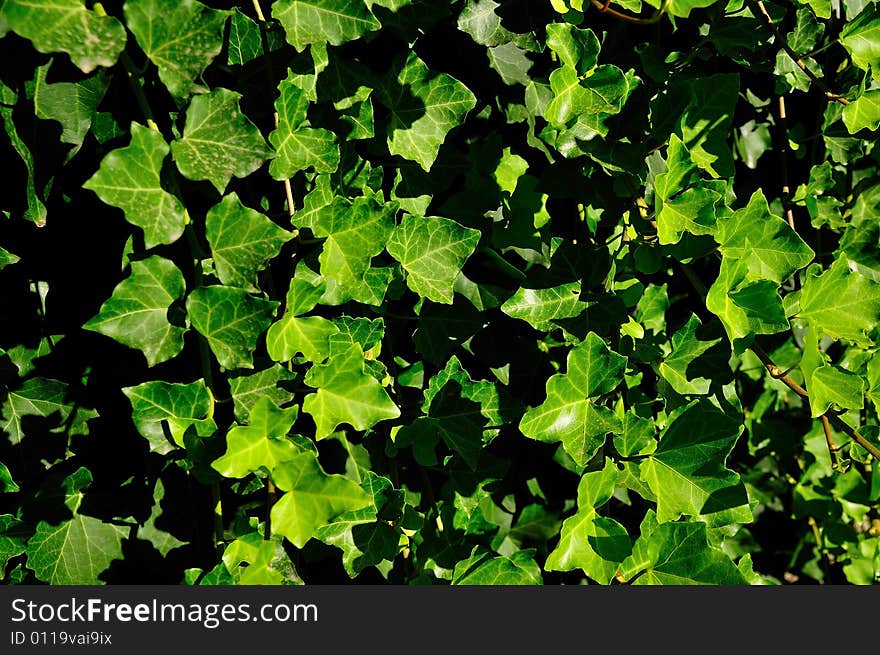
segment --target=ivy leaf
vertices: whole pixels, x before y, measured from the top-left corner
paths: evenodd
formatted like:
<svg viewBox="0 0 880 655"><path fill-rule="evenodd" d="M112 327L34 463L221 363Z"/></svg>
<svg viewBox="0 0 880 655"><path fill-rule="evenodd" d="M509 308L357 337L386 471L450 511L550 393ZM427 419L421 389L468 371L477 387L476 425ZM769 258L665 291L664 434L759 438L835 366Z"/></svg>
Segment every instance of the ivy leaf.
<svg viewBox="0 0 880 655"><path fill-rule="evenodd" d="M534 549L519 550L508 556L494 556L486 550L476 546L470 557L456 564L453 574L452 585L502 585L506 586L523 585L539 585L543 583L540 570L534 559Z"/></svg>
<svg viewBox="0 0 880 655"><path fill-rule="evenodd" d="M241 423L245 422L254 404L261 398L265 397L271 399L279 408L293 399L293 393L282 384L294 380L297 375L278 364L253 373L231 376L229 377L230 392L233 398L235 418Z"/></svg>
<svg viewBox="0 0 880 655"><path fill-rule="evenodd" d="M587 308L588 304L580 300L581 282L572 282L550 288L536 289L522 287L501 305L501 310L509 316L526 321L537 330L548 331L556 327L559 319L572 318L578 316Z"/></svg>
<svg viewBox="0 0 880 655"><path fill-rule="evenodd" d="M185 209L179 200L161 187L160 174L162 163L169 152L169 148L161 134L136 123L131 123L131 145L113 151L105 156L98 171L82 186L93 191L106 203L122 209L128 222L143 229L145 245L148 249L156 245L174 243L183 233L186 222Z"/></svg>
<svg viewBox="0 0 880 655"><path fill-rule="evenodd" d="M318 173L331 173L339 167L340 154L335 135L328 130L308 127L306 115L309 104L306 94L296 83L296 75L292 70L287 78L278 85L280 95L274 104L279 118L277 128L270 134L269 139L277 154L270 164L270 174L276 179L283 180L291 177L298 171L312 168Z"/></svg>
<svg viewBox="0 0 880 655"><path fill-rule="evenodd" d="M271 522L274 532L285 537L298 548L302 548L308 540L317 535L319 529L327 525L344 512L358 510L369 505L372 499L359 485L341 475L336 474L328 475L321 467L314 452L305 452L278 464L273 471L272 478L277 487L286 492L271 509Z"/></svg>
<svg viewBox="0 0 880 655"><path fill-rule="evenodd" d="M715 231L716 217L716 205L721 199L721 195L715 191L706 187L699 186L689 188L674 197L663 202L662 207L657 216L657 230L659 242L664 245L678 243L685 232L697 235L711 234Z"/></svg>
<svg viewBox="0 0 880 655"><path fill-rule="evenodd" d="M233 65L243 65L258 59L264 55L262 41L261 30L258 24L238 8L232 12L230 20L229 43L227 58L227 63ZM266 31L270 52L274 52L284 45L285 41L279 30L271 29Z"/></svg>
<svg viewBox="0 0 880 655"><path fill-rule="evenodd" d="M256 282L257 275L269 261L280 253L281 247L293 237L291 233L283 229L262 214L243 205L233 191L208 211L205 221L206 236L210 245L215 267L221 282L225 285L240 287L253 292L257 291Z"/></svg>
<svg viewBox="0 0 880 655"><path fill-rule="evenodd" d="M861 12L844 26L839 37L840 42L849 53L854 64L865 71L871 70L872 78L876 80L880 79L880 8L874 1L865 4Z"/></svg>
<svg viewBox="0 0 880 655"><path fill-rule="evenodd" d="M13 445L20 443L25 435L22 425L24 417L31 416L57 419L55 424L62 425L67 421L75 405L68 400L68 385L60 380L38 377L27 378L18 388L9 391L0 413L0 428L9 435L10 441ZM96 414L79 409L77 421L82 422Z"/></svg>
<svg viewBox="0 0 880 655"><path fill-rule="evenodd" d="M381 253L389 241L389 237L393 238L394 218L399 205L395 202L383 203L378 197L361 196L350 200L338 197L328 206L316 215L308 225L317 237L326 238L319 258L321 273L327 284L324 300L337 304L352 299L372 304L366 278L372 258Z"/></svg>
<svg viewBox="0 0 880 655"><path fill-rule="evenodd" d="M304 50L307 45L315 43L327 43L337 46L358 38L367 32L378 29L381 25L368 8L364 0L278 0L272 4L272 14L284 27L288 42L299 51Z"/></svg>
<svg viewBox="0 0 880 655"><path fill-rule="evenodd" d="M243 368L253 369L253 352L257 345L257 339L270 325L273 313L280 303L249 295L244 289L215 285L194 289L187 298L186 308L193 327L206 338L211 349L221 366L226 369Z"/></svg>
<svg viewBox="0 0 880 655"><path fill-rule="evenodd" d="M582 75L596 67L601 46L597 36L591 29L579 29L568 23L552 23L547 26L547 45L559 58L563 65L575 70L578 74Z"/></svg>
<svg viewBox="0 0 880 655"><path fill-rule="evenodd" d="M35 113L38 118L58 121L62 128L61 141L75 146L74 153L81 146L90 128L98 106L102 100L109 84L107 76L100 74L94 75L76 83L63 82L48 84L46 80L50 64L37 68L33 96Z"/></svg>
<svg viewBox="0 0 880 655"><path fill-rule="evenodd" d="M877 130L880 125L880 89L872 89L862 93L852 102L843 108L842 114L843 122L852 135L862 129Z"/></svg>
<svg viewBox="0 0 880 655"><path fill-rule="evenodd" d="M154 504L150 515L143 525L139 526L137 532L137 537L150 542L157 551L164 557L172 550L185 545L185 542L181 541L169 532L163 530L156 525L157 521L162 514L161 503L165 496L165 490L161 479L156 481L153 494L154 498Z"/></svg>
<svg viewBox="0 0 880 655"><path fill-rule="evenodd" d="M369 374L365 364L364 355L359 345L337 343L331 345L330 355L326 362L314 365L305 376L305 384L317 389L317 392L306 396L303 403L303 411L311 415L316 423L315 439L319 440L329 436L341 423L347 423L358 430L366 430L381 421L400 417L400 411L376 378Z"/></svg>
<svg viewBox="0 0 880 655"><path fill-rule="evenodd" d="M20 491L20 488L13 479L11 474L7 466L0 461L0 493L14 493Z"/></svg>
<svg viewBox="0 0 880 655"><path fill-rule="evenodd" d="M706 524L699 522L679 522L658 524L653 512L649 512L641 526L641 534L633 546L632 555L621 564L621 577L634 585L740 585L746 583L741 573L726 554L709 543Z"/></svg>
<svg viewBox="0 0 880 655"><path fill-rule="evenodd" d="M584 474L578 486L577 502L578 512L563 522L559 542L547 558L545 569L549 571L569 571L579 568L587 575L601 584L608 584L614 576L619 566L631 553L632 544L625 528L613 519L598 516L597 510L611 498L618 478L618 472L611 459L607 459L603 470Z"/></svg>
<svg viewBox="0 0 880 655"><path fill-rule="evenodd" d="M193 81L200 76L222 49L224 26L231 12L212 9L194 0L179 2L175 0L128 0L124 5L126 22L144 53L158 68L159 78L174 96L182 98L199 89Z"/></svg>
<svg viewBox="0 0 880 655"><path fill-rule="evenodd" d="M18 256L0 247L0 272L7 266L14 264L21 260Z"/></svg>
<svg viewBox="0 0 880 655"><path fill-rule="evenodd" d="M393 83L382 81L377 90L379 99L391 112L388 128L388 146L391 153L416 162L426 171L430 170L449 131L461 123L466 114L476 106L476 99L473 93L459 81L446 73L431 71L415 53L411 53ZM406 88L406 93L401 92L400 87Z"/></svg>
<svg viewBox="0 0 880 655"><path fill-rule="evenodd" d="M84 329L91 330L112 338L122 344L142 351L150 367L177 356L183 348L185 328L170 323L168 319L169 309L174 302L182 299L185 293L184 277L173 262L153 254L145 260L131 262L131 274L115 288L112 295L101 307L99 313L83 325Z"/></svg>
<svg viewBox="0 0 880 655"><path fill-rule="evenodd" d="M746 261L753 279L764 279L782 283L797 270L804 267L812 261L815 253L785 221L771 213L763 193L760 189L753 193L747 206L719 220L717 239L720 244L720 250L724 257Z"/></svg>
<svg viewBox="0 0 880 655"><path fill-rule="evenodd" d="M750 280L748 274L749 258L737 260L725 258L722 262L717 279L709 290L706 299L706 307L720 318L730 340L738 353L751 336L757 334L773 334L787 330L789 325L778 290L778 283L768 280Z"/></svg>
<svg viewBox="0 0 880 655"><path fill-rule="evenodd" d="M184 447L184 435L192 425L199 436L210 436L217 429L213 417L214 401L203 380L199 379L191 383L170 383L163 381L150 381L135 386L122 388L122 392L128 397L132 407L132 420L139 433L149 441L153 452L166 454L172 450L175 444L180 447Z"/></svg>
<svg viewBox="0 0 880 655"><path fill-rule="evenodd" d="M738 96L740 83L738 74L720 73L714 75L690 80L687 85L690 98L681 115L677 132L688 149L694 162L713 177L730 178L734 173L732 146L729 140L734 111Z"/></svg>
<svg viewBox="0 0 880 655"><path fill-rule="evenodd" d="M687 18L693 10L707 7L719 1L717 0L670 0L666 1L660 0L644 0L647 4L658 9L662 6L665 12L671 16Z"/></svg>
<svg viewBox="0 0 880 655"><path fill-rule="evenodd" d="M56 525L43 521L38 522L34 535L27 542L27 564L34 572L38 579L51 585L96 585L101 583L98 576L107 569L113 560L122 559L121 539L128 536L128 528L106 523L93 517L75 514L73 518Z"/></svg>
<svg viewBox="0 0 880 655"><path fill-rule="evenodd" d="M807 383L812 418L817 418L826 412L832 405L837 404L842 408L859 410L864 407L865 382L861 376L836 366L822 365L813 370Z"/></svg>
<svg viewBox="0 0 880 655"><path fill-rule="evenodd" d="M259 532L251 532L236 539L227 546L222 557L222 562L236 585L260 585L264 586L299 585L303 583L285 550L281 538L274 536L266 540Z"/></svg>
<svg viewBox="0 0 880 655"><path fill-rule="evenodd" d="M644 418L635 414L634 410L630 409L623 417L621 434L614 434L614 446L623 457L631 457L638 454L645 454L655 443L655 427L653 419Z"/></svg>
<svg viewBox="0 0 880 655"><path fill-rule="evenodd" d="M556 374L549 379L546 386L547 396L543 404L527 411L520 422L520 429L526 437L549 443L561 441L566 451L580 467L585 465L603 443L607 433L621 431L620 419L608 409L589 400L611 391L622 381L628 358L611 351L599 336L590 331L585 340L570 351L567 360L566 373Z"/></svg>
<svg viewBox="0 0 880 655"><path fill-rule="evenodd" d="M480 239L480 231L462 226L449 218L429 217L407 214L391 235L387 245L388 252L399 261L408 274L406 280L408 287L416 293L438 303L451 304L453 297L453 286L466 260L473 252Z"/></svg>
<svg viewBox="0 0 880 655"><path fill-rule="evenodd" d="M339 515L330 523L318 529L316 538L329 545L338 547L343 551L342 562L346 571L352 579L368 567L380 565L384 561L392 561L399 551L400 530L384 521L378 519L380 513L390 501L394 491L391 481L368 470L360 486L370 496L370 504L362 508L345 512Z"/></svg>
<svg viewBox="0 0 880 655"><path fill-rule="evenodd" d="M851 269L845 252L841 252L828 269L820 273L817 268L808 270L800 298L800 309L798 316L814 325L817 330L834 339L844 339L867 346L871 343L866 334L880 322L880 284Z"/></svg>
<svg viewBox="0 0 880 655"><path fill-rule="evenodd" d="M640 464L640 476L657 496L657 519L663 523L676 520L682 515L698 517L711 526L752 522L752 515L745 488L738 474L725 467L725 462L742 430L742 425L715 407L708 401L701 400L689 404L671 420L660 436L657 450Z"/></svg>
<svg viewBox="0 0 880 655"><path fill-rule="evenodd" d="M582 76L573 68L564 66L550 73L550 82L553 98L547 106L544 115L551 125L560 129L571 127L575 123L582 125L591 133L606 136L609 130L604 120L620 112L624 101L628 94L629 86L623 72L614 65L602 65Z"/></svg>
<svg viewBox="0 0 880 655"><path fill-rule="evenodd" d="M185 177L192 180L209 180L222 195L232 176L243 178L257 170L272 154L259 130L241 111L239 105L241 94L224 88L218 88L209 93L193 97L187 109L183 137L172 142L171 151L178 168Z"/></svg>
<svg viewBox="0 0 880 655"><path fill-rule="evenodd" d="M5 132L14 150L18 154L26 169L27 179L25 187L25 194L27 201L27 208L23 214L26 219L35 223L39 227L46 225L47 212L46 207L41 198L36 186L36 175L34 158L28 146L18 133L13 117L13 110L19 99L18 94L0 81L0 117L3 123Z"/></svg>
<svg viewBox="0 0 880 655"><path fill-rule="evenodd" d="M10 514L0 514L0 580L4 579L6 569L7 565L11 559L23 554L26 550L26 540L28 537L28 526L22 521Z"/></svg>
<svg viewBox="0 0 880 655"><path fill-rule="evenodd" d="M126 35L123 27L116 19L86 8L82 0L6 0L2 8L5 21L10 29L25 38L30 39L37 50L42 53L65 52L70 56L72 62L85 73L89 73L98 66L109 67L115 64L126 43Z"/></svg>
<svg viewBox="0 0 880 655"><path fill-rule="evenodd" d="M231 478L242 478L250 473L262 470L271 473L279 463L295 458L303 451L286 437L297 417L298 410L296 406L286 409L279 409L269 398L263 397L258 400L251 410L249 418L249 426L233 426L226 434L227 452L210 465L222 475Z"/></svg>
<svg viewBox="0 0 880 655"><path fill-rule="evenodd" d="M290 282L284 315L268 329L266 338L267 352L274 361L287 362L301 352L309 362L322 362L330 352L330 337L338 332L338 327L329 320L321 316L307 317L299 316L314 308L324 291L324 285L314 285L309 281L295 276Z"/></svg>
<svg viewBox="0 0 880 655"><path fill-rule="evenodd" d="M658 372L673 388L679 394L707 394L711 384L711 379L706 377L698 376L690 372L695 360L721 342L721 337L710 339L701 339L697 332L702 326L702 321L694 314L684 326L675 333L672 338L672 352L659 365Z"/></svg>

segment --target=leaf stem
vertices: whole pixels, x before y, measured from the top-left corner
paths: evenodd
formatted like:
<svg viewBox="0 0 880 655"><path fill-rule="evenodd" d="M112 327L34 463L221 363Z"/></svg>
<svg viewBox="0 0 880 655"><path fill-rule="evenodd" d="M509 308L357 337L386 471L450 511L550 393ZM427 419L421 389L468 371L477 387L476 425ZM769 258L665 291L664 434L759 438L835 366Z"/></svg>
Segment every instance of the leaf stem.
<svg viewBox="0 0 880 655"><path fill-rule="evenodd" d="M261 8L259 0L251 0L255 11L260 29L261 41L270 89L270 94L274 97L277 82L271 60L271 53L268 38L268 31L267 22ZM295 207L291 184L289 179L285 177L282 181L285 192L288 210L288 216L292 219L295 213ZM273 112L275 128L277 129L279 125L279 116L278 112ZM298 234L298 230L294 229L294 235Z"/></svg>
<svg viewBox="0 0 880 655"><path fill-rule="evenodd" d="M651 16L647 18L643 18L629 15L611 8L611 0L591 0L592 5L601 12L630 23L645 25L654 24L660 21L665 12L666 8L670 0L665 1L657 11Z"/></svg>
<svg viewBox="0 0 880 655"><path fill-rule="evenodd" d="M764 5L762 0L746 0L754 12L760 13L766 23L772 32L777 43L791 59L810 79L817 88L821 90L827 99L835 101L843 105L850 105L849 101L842 96L831 91L829 87L808 68L801 57L789 46L785 37L778 29L769 13Z"/></svg>

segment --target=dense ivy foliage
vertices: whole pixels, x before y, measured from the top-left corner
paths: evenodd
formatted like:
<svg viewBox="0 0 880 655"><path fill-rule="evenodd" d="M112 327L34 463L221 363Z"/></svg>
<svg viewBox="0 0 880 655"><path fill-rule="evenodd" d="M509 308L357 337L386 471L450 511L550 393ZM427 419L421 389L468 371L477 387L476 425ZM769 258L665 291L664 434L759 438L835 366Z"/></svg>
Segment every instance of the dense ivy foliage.
<svg viewBox="0 0 880 655"><path fill-rule="evenodd" d="M234 3L163 0L0 0L3 190L0 196L0 577L7 583L293 584L339 582L414 584L681 584L874 583L880 580L880 354L880 150L880 5L867 0L270 0Z"/></svg>

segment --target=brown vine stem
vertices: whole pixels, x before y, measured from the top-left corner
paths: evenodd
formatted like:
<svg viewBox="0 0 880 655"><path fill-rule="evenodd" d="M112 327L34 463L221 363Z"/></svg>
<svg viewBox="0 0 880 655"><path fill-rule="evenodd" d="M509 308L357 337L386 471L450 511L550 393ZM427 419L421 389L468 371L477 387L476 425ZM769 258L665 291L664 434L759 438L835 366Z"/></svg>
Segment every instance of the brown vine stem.
<svg viewBox="0 0 880 655"><path fill-rule="evenodd" d="M792 229L795 230L794 217L791 202L791 195L789 183L788 158L789 148L789 135L788 131L785 98L784 94L780 94L778 98L778 109L780 124L782 134L781 147L782 199L787 221Z"/></svg>
<svg viewBox="0 0 880 655"><path fill-rule="evenodd" d="M831 437L829 427L825 427L827 422L837 429L843 432L866 450L880 463L880 450L856 430L846 423L831 411L827 411L820 417L826 430L826 437L829 441L829 447L833 447L837 450ZM756 354L772 377L778 379L801 397L808 399L808 393L803 387L789 377L785 371L775 364L769 356L756 342L748 347Z"/></svg>
<svg viewBox="0 0 880 655"><path fill-rule="evenodd" d="M601 0L591 0L591 4L602 13L605 13L617 19L631 23L645 25L654 24L660 21L665 11L666 6L669 2L664 2L662 6L651 17L643 18L629 15L611 8L610 5L610 0L604 2Z"/></svg>
<svg viewBox="0 0 880 655"><path fill-rule="evenodd" d="M777 379L799 396L809 401L809 396L807 390L791 378L788 371L780 368L756 341L749 346L773 378ZM824 428L826 422L847 435L871 454L880 463L880 450L856 430L843 421L837 414L830 410L820 416ZM681 269L697 292L704 300L707 293L707 289L696 273L687 264L680 264ZM835 447L828 427L826 431L826 437L829 441L829 447L834 446L831 457L839 448Z"/></svg>
<svg viewBox="0 0 880 655"><path fill-rule="evenodd" d="M274 71L271 64L271 57L267 32L267 22L264 14L263 14L259 0L252 0L252 4L259 23L262 47L267 64L267 69L270 81L271 91L274 95L276 82ZM294 201L291 184L289 179L285 178L282 182L284 187L288 208L288 214L292 221L295 211ZM279 124L279 116L278 112L274 112L274 120L276 129ZM294 235L298 235L298 230L294 227Z"/></svg>
<svg viewBox="0 0 880 655"><path fill-rule="evenodd" d="M843 105L850 104L848 100L842 96L831 91L827 85L808 68L800 55L799 55L789 46L785 37L778 29L769 13L764 5L762 0L746 0L754 12L760 13L766 23L772 32L777 43L792 60L810 79L815 86L822 91L826 98L837 102Z"/></svg>

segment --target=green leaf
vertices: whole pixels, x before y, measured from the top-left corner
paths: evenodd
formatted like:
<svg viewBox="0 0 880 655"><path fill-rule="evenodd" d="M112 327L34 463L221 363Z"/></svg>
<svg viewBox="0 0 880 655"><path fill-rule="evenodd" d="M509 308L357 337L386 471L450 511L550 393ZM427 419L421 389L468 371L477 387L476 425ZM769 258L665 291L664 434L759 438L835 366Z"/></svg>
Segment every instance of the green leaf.
<svg viewBox="0 0 880 655"><path fill-rule="evenodd" d="M144 53L158 68L159 78L174 96L185 97L191 93L203 90L195 82L220 52L223 44L223 33L227 18L231 12L212 9L194 0L179 2L175 0L128 0L124 6L126 22Z"/></svg>
<svg viewBox="0 0 880 655"><path fill-rule="evenodd" d="M860 411L864 406L865 382L862 377L854 373L835 366L823 365L816 368L808 378L807 387L809 394L811 413L813 418L819 417L835 404L844 409L855 409Z"/></svg>
<svg viewBox="0 0 880 655"><path fill-rule="evenodd" d="M316 423L315 438L319 440L329 436L341 423L346 423L358 430L366 430L381 421L400 417L400 411L379 382L367 371L363 352L358 344L332 344L329 359L325 363L313 365L305 377L305 384L317 389L317 392L306 396L303 403L303 411L311 415Z"/></svg>
<svg viewBox="0 0 880 655"><path fill-rule="evenodd" d="M816 16L820 18L827 19L831 17L831 0L796 0L802 4L805 4L811 7Z"/></svg>
<svg viewBox="0 0 880 655"><path fill-rule="evenodd" d="M7 565L11 559L23 554L26 550L26 540L28 536L28 525L10 514L0 514L0 580L4 579Z"/></svg>
<svg viewBox="0 0 880 655"><path fill-rule="evenodd" d="M880 78L880 7L874 2L869 2L857 16L843 27L840 34L840 42L849 53L854 64L865 71L871 70L872 78L876 80Z"/></svg>
<svg viewBox="0 0 880 655"><path fill-rule="evenodd" d="M659 242L665 245L677 243L685 232L697 235L711 234L715 231L716 215L716 205L721 199L721 195L715 191L705 187L690 187L673 198L663 202L662 208L657 216L657 230Z"/></svg>
<svg viewBox="0 0 880 655"><path fill-rule="evenodd" d="M302 278L294 277L290 282L284 315L268 329L266 338L267 352L272 359L279 362L286 362L294 358L297 354L302 353L309 362L322 362L330 352L330 337L338 331L338 327L329 320L321 316L307 317L298 316L313 309L324 291L324 285L317 286Z"/></svg>
<svg viewBox="0 0 880 655"><path fill-rule="evenodd" d="M542 579L540 569L533 559L534 550L518 550L508 557L504 556L494 556L486 551L482 551L477 547L469 558L456 564L453 573L452 585L502 585L506 586L523 585L542 585Z"/></svg>
<svg viewBox="0 0 880 655"><path fill-rule="evenodd" d="M547 45L559 58L563 65L573 69L581 76L596 67L601 46L597 37L591 29L581 30L568 23L552 23L547 26Z"/></svg>
<svg viewBox="0 0 880 655"><path fill-rule="evenodd" d="M266 539L259 532L252 532L236 539L229 544L223 554L222 561L236 585L261 585L265 586L292 585L304 584L285 550L281 538L277 537Z"/></svg>
<svg viewBox="0 0 880 655"><path fill-rule="evenodd" d="M787 36L787 40L788 44L795 53L802 54L808 53L814 49L819 38L824 30L823 25L815 18L814 12L804 7L797 9L795 26Z"/></svg>
<svg viewBox="0 0 880 655"><path fill-rule="evenodd" d="M6 465L0 462L0 493L14 493L19 491L20 487L15 483L9 470Z"/></svg>
<svg viewBox="0 0 880 655"><path fill-rule="evenodd" d="M681 111L676 130L689 151L694 163L714 177L732 177L734 173L732 147L729 141L734 111L738 96L740 83L738 74L720 73L687 81L679 93L686 93L689 99Z"/></svg>
<svg viewBox="0 0 880 655"><path fill-rule="evenodd" d="M235 418L240 422L245 422L252 408L260 398L266 397L273 401L279 407L284 405L293 399L293 393L283 384L295 379L295 374L278 364L268 368L252 373L229 377L230 392L232 396L235 408Z"/></svg>
<svg viewBox="0 0 880 655"><path fill-rule="evenodd" d="M585 465L604 442L606 433L620 433L621 427L620 419L608 409L589 400L609 392L622 382L628 359L610 350L599 336L591 332L584 341L569 352L565 373L556 374L549 379L546 386L547 398L541 405L527 411L520 423L520 429L526 437L549 443L561 441L566 451L580 467Z"/></svg>
<svg viewBox="0 0 880 655"><path fill-rule="evenodd" d="M647 452L654 444L655 429L654 420L640 417L631 409L623 417L621 434L614 434L614 446L623 457L629 457Z"/></svg>
<svg viewBox="0 0 880 655"><path fill-rule="evenodd" d="M0 272L6 267L16 263L21 259L16 255L0 247Z"/></svg>
<svg viewBox="0 0 880 655"><path fill-rule="evenodd" d="M574 68L563 66L550 74L550 84L554 97L547 106L544 115L552 126L562 129L577 124L586 128L585 138L594 134L604 136L609 132L605 120L620 112L629 91L629 86L623 72L614 65L602 65L582 76Z"/></svg>
<svg viewBox="0 0 880 655"><path fill-rule="evenodd" d="M649 512L642 524L642 533L633 546L633 553L621 566L622 578L635 585L739 585L747 583L731 560L724 552L709 544L706 524L702 523L663 523L658 525L653 513Z"/></svg>
<svg viewBox="0 0 880 655"><path fill-rule="evenodd" d="M177 356L183 348L185 328L170 323L168 317L169 309L173 303L183 298L186 290L183 275L172 262L156 255L143 260L132 262L130 275L116 286L111 297L101 307L99 313L83 325L84 329L91 330L112 338L122 344L142 351L150 367Z"/></svg>
<svg viewBox="0 0 880 655"><path fill-rule="evenodd" d="M283 229L262 214L243 205L233 191L208 211L205 221L206 235L211 248L215 268L223 285L236 286L256 293L257 275L269 261L280 253L281 247L293 237L291 233Z"/></svg>
<svg viewBox="0 0 880 655"><path fill-rule="evenodd" d="M114 65L125 46L126 38L125 30L116 19L86 8L82 0L6 0L2 6L3 16L9 28L21 36L31 40L35 48L41 53L66 52L70 57L72 62L85 73L89 73L98 66L109 67Z"/></svg>
<svg viewBox="0 0 880 655"><path fill-rule="evenodd" d="M828 269L820 273L818 268L808 270L801 293L799 317L809 322L826 335L835 339L846 339L854 343L867 345L871 343L866 334L880 322L880 284L852 269L845 252L841 252Z"/></svg>
<svg viewBox="0 0 880 655"><path fill-rule="evenodd" d="M580 315L587 308L588 304L580 300L581 282L572 282L553 287L541 289L521 288L501 305L501 310L509 316L526 321L537 330L548 331L556 327L559 319L572 318Z"/></svg>
<svg viewBox="0 0 880 655"><path fill-rule="evenodd" d="M519 84L526 86L530 81L529 72L534 64L528 57L525 50L512 43L491 47L487 50L490 66L498 73L505 84L512 86Z"/></svg>
<svg viewBox="0 0 880 655"><path fill-rule="evenodd" d="M693 10L708 7L719 1L717 0L644 0L647 4L658 9L663 8L666 14L671 16L687 18Z"/></svg>
<svg viewBox="0 0 880 655"><path fill-rule="evenodd" d="M327 285L323 302L338 304L352 299L374 305L367 277L372 258L381 253L393 235L394 219L398 206L396 202L383 203L379 197L362 196L350 200L338 197L328 206L316 214L308 225L317 237L326 238L319 259L322 275Z"/></svg>
<svg viewBox="0 0 880 655"><path fill-rule="evenodd" d="M306 94L295 82L296 75L292 70L287 78L278 85L280 95L275 104L278 115L278 126L268 137L277 154L270 164L270 173L273 178L281 180L292 177L296 172L312 168L318 173L330 173L338 168L340 160L340 151L333 133L325 129L309 127L306 115L309 104Z"/></svg>
<svg viewBox="0 0 880 655"><path fill-rule="evenodd" d="M55 419L56 425L60 425L67 421L74 406L68 399L68 385L58 380L39 377L29 377L18 388L9 391L0 413L0 429L7 433L12 444L18 444L26 436L22 424L24 418L29 416L51 418Z"/></svg>
<svg viewBox="0 0 880 655"><path fill-rule="evenodd" d="M725 467L725 462L742 430L742 424L720 411L708 401L693 401L673 418L661 434L656 451L640 464L640 475L657 496L657 518L663 523L676 520L682 515L697 517L711 526L752 522L752 515L745 488L738 474Z"/></svg>
<svg viewBox="0 0 880 655"><path fill-rule="evenodd" d="M386 561L392 561L398 553L400 538L400 529L378 518L384 507L392 503L394 491L391 481L368 470L360 486L370 496L370 504L361 508L345 512L339 515L330 523L318 529L315 537L324 543L340 548L343 554L342 563L349 576L353 578L370 566L376 566Z"/></svg>
<svg viewBox="0 0 880 655"><path fill-rule="evenodd" d="M253 369L253 354L259 337L268 327L279 303L250 295L244 289L216 285L194 289L186 300L186 308L193 327L206 338L211 349L221 366L226 369L243 368Z"/></svg>
<svg viewBox="0 0 880 655"><path fill-rule="evenodd" d="M165 454L171 451L174 446L184 447L184 435L192 425L198 436L210 436L217 429L213 417L214 401L203 380L199 379L191 383L170 383L163 381L150 381L135 386L122 388L122 392L128 397L132 407L132 421L141 435L148 439L152 451Z"/></svg>
<svg viewBox="0 0 880 655"><path fill-rule="evenodd" d="M378 29L381 25L368 8L363 0L278 0L272 4L272 14L284 27L288 42L299 51L304 50L307 45L315 43L327 43L337 46L358 38L370 31Z"/></svg>
<svg viewBox="0 0 880 655"><path fill-rule="evenodd" d="M122 559L121 540L128 536L128 528L106 523L93 517L75 514L73 518L56 525L41 520L37 525L35 533L27 542L27 564L34 572L38 579L51 585L101 585L99 575L108 568L113 560Z"/></svg>
<svg viewBox="0 0 880 655"><path fill-rule="evenodd" d="M720 244L720 250L724 257L747 261L749 272L753 279L764 279L782 283L796 271L810 263L816 254L783 219L771 213L763 193L760 189L753 193L747 206L719 220L717 238Z"/></svg>
<svg viewBox="0 0 880 655"><path fill-rule="evenodd" d="M123 210L127 221L143 230L145 246L150 249L156 245L174 243L183 233L186 222L186 212L180 200L162 188L160 180L160 173L163 161L169 152L169 147L160 133L132 122L131 127L131 141L129 146L115 150L105 156L98 171L82 187L93 190L105 203Z"/></svg>
<svg viewBox="0 0 880 655"><path fill-rule="evenodd" d="M415 53L411 53L393 82L382 82L377 90L379 100L392 112L388 127L387 143L391 153L416 162L426 171L430 170L449 131L463 122L464 118L476 105L476 99L473 93L459 81L446 73L431 71ZM400 87L406 88L406 93L401 92Z"/></svg>
<svg viewBox="0 0 880 655"><path fill-rule="evenodd" d="M150 542L164 558L173 549L186 545L169 532L163 530L156 525L157 521L162 515L161 502L165 496L164 486L161 479L156 481L154 489L154 504L150 515L146 521L137 528L137 538Z"/></svg>
<svg viewBox="0 0 880 655"><path fill-rule="evenodd" d="M207 94L199 95L192 99L187 110L183 137L172 142L171 151L178 168L185 177L192 180L209 180L222 195L232 176L243 178L257 170L272 154L259 130L241 110L239 106L241 94L224 88L217 88Z"/></svg>
<svg viewBox="0 0 880 655"><path fill-rule="evenodd" d="M298 548L302 548L309 539L316 536L320 528L329 524L344 512L358 510L369 505L372 499L359 485L341 475L325 473L318 462L316 453L304 452L276 466L271 477L278 488L286 492L271 509L271 522L274 532L285 537Z"/></svg>
<svg viewBox="0 0 880 655"><path fill-rule="evenodd" d="M295 458L303 451L286 437L297 417L298 408L280 409L267 396L258 400L250 411L249 426L233 426L226 435L226 453L212 463L212 467L225 477L240 478L252 472L263 471L270 473L282 462Z"/></svg>
<svg viewBox="0 0 880 655"><path fill-rule="evenodd" d="M618 478L618 472L611 459L607 459L603 470L584 474L579 483L577 497L577 513L565 520L561 528L560 539L556 547L549 555L544 568L549 571L570 571L579 568L588 576L601 584L607 584L612 580L620 565L631 553L632 544L625 528L613 519L599 516L596 511L611 498Z"/></svg>
<svg viewBox="0 0 880 655"><path fill-rule="evenodd" d="M853 134L862 129L877 130L880 125L880 89L867 90L843 109L842 115L843 121L849 132Z"/></svg>
<svg viewBox="0 0 880 655"><path fill-rule="evenodd" d="M239 9L235 9L232 13L230 20L229 43L227 58L227 63L233 65L244 65L262 57L264 53L262 43L261 30L258 24ZM285 45L285 41L279 30L270 29L266 31L270 52L274 52Z"/></svg>
<svg viewBox="0 0 880 655"><path fill-rule="evenodd" d="M692 373L694 361L721 341L720 337L712 339L702 338L696 334L703 324L697 316L693 315L684 326L675 333L672 338L672 352L659 365L658 372L673 388L679 394L707 394L711 384L711 378L696 375Z"/></svg>
<svg viewBox="0 0 880 655"><path fill-rule="evenodd" d="M90 128L98 106L102 100L109 84L108 78L101 74L92 76L78 83L63 82L48 84L46 79L51 63L37 69L33 94L35 113L38 118L57 121L62 126L61 141L75 146L75 150L79 149Z"/></svg>
<svg viewBox="0 0 880 655"><path fill-rule="evenodd" d="M466 260L473 252L480 239L480 231L464 227L454 221L439 217L427 217L407 214L391 235L387 245L388 252L399 261L407 273L406 282L411 290L424 297L439 303L452 304L453 286Z"/></svg>

